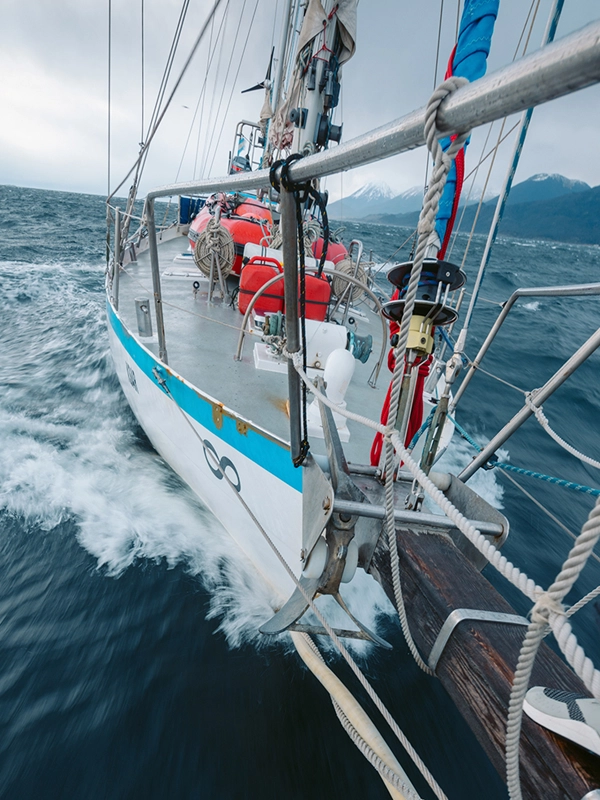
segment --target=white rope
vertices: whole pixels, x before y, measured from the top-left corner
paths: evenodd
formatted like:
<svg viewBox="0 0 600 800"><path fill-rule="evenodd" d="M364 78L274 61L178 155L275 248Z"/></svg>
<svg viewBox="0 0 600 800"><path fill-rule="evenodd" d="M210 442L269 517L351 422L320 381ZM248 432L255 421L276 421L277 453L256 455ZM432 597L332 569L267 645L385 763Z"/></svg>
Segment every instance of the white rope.
<svg viewBox="0 0 600 800"><path fill-rule="evenodd" d="M466 537L505 578L535 603L543 593L543 589L504 556L451 502L435 485L412 458L409 451L405 449L396 431L391 436L392 442L405 465L427 494Z"/></svg>
<svg viewBox="0 0 600 800"><path fill-rule="evenodd" d="M337 715L340 722L355 745L381 775L390 794L397 800L421 800L395 756L369 717L347 688L326 663L317 645L309 635L291 630L290 635L299 655L307 666L328 692Z"/></svg>
<svg viewBox="0 0 600 800"><path fill-rule="evenodd" d="M393 590L402 630L409 649L420 668L432 676L432 671L422 658L411 634L403 598L396 535L394 497L395 479L394 449L391 439L398 412L401 386L404 374L404 361L418 286L424 261L434 229L439 203L453 159L469 136L469 132L459 134L446 151L442 149L436 124L438 108L446 97L468 82L465 78L453 77L445 81L435 90L427 106L424 130L428 148L433 158L434 164L431 179L424 201L417 229L419 236L412 268L404 300L404 306L397 346L394 350L395 365L392 379L389 411L384 439L386 528L388 539Z"/></svg>
<svg viewBox="0 0 600 800"><path fill-rule="evenodd" d="M569 607L566 612L566 616L570 617L580 610L590 602L600 595L600 585L591 591L582 598L576 603Z"/></svg>
<svg viewBox="0 0 600 800"><path fill-rule="evenodd" d="M600 537L600 499L598 499L553 584L538 599L531 612L531 621L522 646L514 676L509 705L506 739L506 767L507 783L511 800L522 800L519 772L519 745L524 701L537 652L549 623L563 654L595 698L600 700L600 675L584 652L573 633L561 602L574 584L586 563L593 548Z"/></svg>
<svg viewBox="0 0 600 800"><path fill-rule="evenodd" d="M412 458L410 452L404 448L398 433L394 431L389 438L405 465L427 494L441 509L444 513L499 573L536 604L545 593L544 590L503 555L451 502L433 483ZM588 684L590 672L589 659L584 662L581 649L576 650L576 640L570 628L566 629L564 621L554 624L551 617L551 626L559 630L567 648L567 641L571 656L565 654L579 676L590 689ZM385 430L382 425L342 408L329 400L326 396L317 390L299 365L302 356L288 353L302 379L319 400L348 419L360 422L375 430ZM565 617L570 616L600 594L600 587L597 587L566 612ZM585 561L590 555L599 535L591 534L586 544ZM581 537L577 537L577 543L571 553L581 544Z"/></svg>
<svg viewBox="0 0 600 800"><path fill-rule="evenodd" d="M525 398L526 405L533 413L536 419L547 434L565 450L583 462L600 470L600 462L582 453L559 436L550 426L541 406L537 406L532 402L535 395L535 391L526 393Z"/></svg>
<svg viewBox="0 0 600 800"><path fill-rule="evenodd" d="M341 414L348 419L356 422L383 434L384 434L386 429L384 425L376 422L365 416L349 411L333 402L316 387L303 368L302 355L301 350L295 353L291 353L284 347L283 354L286 358L291 359L294 366L301 379L318 400L334 411Z"/></svg>

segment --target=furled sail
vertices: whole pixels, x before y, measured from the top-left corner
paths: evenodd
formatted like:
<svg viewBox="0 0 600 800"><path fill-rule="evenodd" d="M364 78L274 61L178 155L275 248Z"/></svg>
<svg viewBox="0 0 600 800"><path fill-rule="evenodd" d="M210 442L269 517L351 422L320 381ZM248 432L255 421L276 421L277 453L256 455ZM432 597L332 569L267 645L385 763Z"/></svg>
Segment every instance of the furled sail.
<svg viewBox="0 0 600 800"><path fill-rule="evenodd" d="M341 0L334 5L335 10L328 15L320 0L310 0L303 22L298 45L298 54L302 51L306 45L318 35L323 33L324 23L334 12L337 17L338 29L342 46L338 56L338 61L341 65L350 59L354 54L356 47L356 34L357 0Z"/></svg>
<svg viewBox="0 0 600 800"><path fill-rule="evenodd" d="M466 77L471 82L485 75L492 36L498 11L499 0L466 0L462 16L457 43L450 57L445 78L452 76ZM440 244L438 258L444 258L458 208L464 175L464 158L466 144L464 148L459 152L451 168L443 194L440 200L438 214L436 220L436 230ZM441 141L442 149L447 150L452 140L450 136Z"/></svg>
<svg viewBox="0 0 600 800"><path fill-rule="evenodd" d="M289 150L294 140L293 148L298 151L315 152L328 144L329 140L339 141L339 134L334 134L331 124L331 111L338 104L339 92L340 69L354 54L356 47L357 0L340 0L334 3L329 0L310 0L306 8L295 50L294 65L289 84L285 90L285 98L279 107L274 110L269 131L269 145L266 163L270 162L272 153L276 151ZM298 128L303 129L303 134L293 135Z"/></svg>

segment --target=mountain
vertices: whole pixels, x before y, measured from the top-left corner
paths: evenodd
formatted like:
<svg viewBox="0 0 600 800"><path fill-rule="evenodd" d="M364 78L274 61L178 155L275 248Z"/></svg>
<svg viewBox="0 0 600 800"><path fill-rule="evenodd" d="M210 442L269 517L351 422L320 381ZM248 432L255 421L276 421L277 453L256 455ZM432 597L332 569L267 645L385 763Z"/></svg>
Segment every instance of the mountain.
<svg viewBox="0 0 600 800"><path fill-rule="evenodd" d="M332 203L328 206L328 213L332 218L345 219L363 219L371 215L403 214L420 211L422 205L424 192L422 186L415 186L397 195L385 184L377 184L369 183L348 197ZM469 204L478 203L482 189L475 187L470 197Z"/></svg>
<svg viewBox="0 0 600 800"><path fill-rule="evenodd" d="M419 210L422 204L423 192L422 187L414 187L396 196L387 184L377 184L369 183L349 196L328 205L328 213L332 218L355 219L360 219L372 214L400 214Z"/></svg>
<svg viewBox="0 0 600 800"><path fill-rule="evenodd" d="M586 191L592 188L584 181L572 180L558 174L537 174L514 186L511 191L508 202L512 205L522 203L548 200L573 193Z"/></svg>
<svg viewBox="0 0 600 800"><path fill-rule="evenodd" d="M394 197L394 193L386 183L379 184L369 183L359 189L351 195L328 205L328 214L333 217L354 218L361 218L369 214L385 213L385 202ZM402 211L414 210L410 208Z"/></svg>
<svg viewBox="0 0 600 800"><path fill-rule="evenodd" d="M559 175L536 175L515 186L510 194L500 227L500 233L526 238L544 238L558 241L593 244L600 244L600 187L591 188L582 181L572 181ZM411 227L416 227L419 213L404 214L380 214L367 217L367 221ZM488 230L494 214L497 198L482 205L476 228L476 233L484 233ZM465 211L461 231L470 232L477 208L470 205Z"/></svg>

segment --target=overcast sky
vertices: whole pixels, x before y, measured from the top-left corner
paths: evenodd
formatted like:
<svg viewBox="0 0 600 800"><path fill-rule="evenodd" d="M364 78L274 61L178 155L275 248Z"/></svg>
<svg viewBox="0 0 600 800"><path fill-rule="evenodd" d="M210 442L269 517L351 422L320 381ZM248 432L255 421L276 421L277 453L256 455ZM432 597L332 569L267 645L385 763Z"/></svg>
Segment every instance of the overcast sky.
<svg viewBox="0 0 600 800"><path fill-rule="evenodd" d="M2 111L0 130L0 183L105 194L107 185L107 0L2 0L0 15L0 100ZM230 0L230 10L224 22L225 47L203 43L176 97L148 162L143 188L174 182L189 134L179 180L188 179L202 170L223 175L237 120L258 118L263 93L238 94L264 77L272 40L278 43L281 3L274 0ZM345 141L425 104L433 86L440 0L360 0L356 56L343 68L342 103L338 113ZM593 87L536 109L516 181L540 172L557 172L596 185L600 183L600 160L594 155L600 124L600 87ZM112 186L122 178L133 162L141 136L141 0L112 0L113 25L112 140ZM182 0L145 0L145 102L147 119L158 87ZM397 193L423 182L425 158L423 149L327 179L332 198L348 194L368 182L385 182ZM502 0L489 62L489 71L511 62L530 4L528 0ZM566 0L557 39L600 17L599 0ZM192 0L174 72L178 72L213 1ZM438 76L440 80L455 37L457 0L445 0ZM540 0L537 20L530 41L530 51L539 48L552 0ZM490 180L490 189L499 188L513 141L502 147ZM467 172L477 164L488 129L475 131L467 158ZM208 89L192 126L210 53L213 58ZM236 57L247 41L244 58L234 87L238 64L234 57L227 72L234 41ZM480 187L487 178L483 167L476 179ZM490 136L488 146L496 140L498 123ZM215 37L222 17L219 13L213 33ZM205 160L206 136L211 143Z"/></svg>

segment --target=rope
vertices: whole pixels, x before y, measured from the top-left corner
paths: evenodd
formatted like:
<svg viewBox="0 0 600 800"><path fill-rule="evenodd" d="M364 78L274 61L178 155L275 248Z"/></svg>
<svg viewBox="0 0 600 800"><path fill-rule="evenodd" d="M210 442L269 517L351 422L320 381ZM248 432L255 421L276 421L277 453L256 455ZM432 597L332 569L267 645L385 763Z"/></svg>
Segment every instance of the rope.
<svg viewBox="0 0 600 800"><path fill-rule="evenodd" d="M231 234L216 218L211 218L208 222L206 227L197 240L194 250L194 263L205 276L210 276L215 258L223 278L227 278L233 267L235 256L234 240ZM217 273L213 279L218 280Z"/></svg>
<svg viewBox="0 0 600 800"><path fill-rule="evenodd" d="M600 596L600 585L593 589L576 603L569 607L566 612L566 616L569 617L573 616L576 612L580 610L597 597ZM595 553L592 552L591 555L595 557Z"/></svg>
<svg viewBox="0 0 600 800"><path fill-rule="evenodd" d="M498 468L542 480L549 483L567 488L594 496L600 497L600 490L591 487L524 468L509 463L493 460L492 456L488 463L488 468ZM454 418L448 415L449 421L453 423L461 436L479 452L483 449Z"/></svg>
<svg viewBox="0 0 600 800"><path fill-rule="evenodd" d="M510 800L522 799L519 774L519 745L524 701L537 652L549 623L564 655L596 699L600 699L600 672L594 669L593 664L578 644L566 616L562 601L574 584L586 563L593 548L600 537L600 500L598 500L554 582L538 599L531 611L531 620L520 652L510 697L506 739L506 771Z"/></svg>
<svg viewBox="0 0 600 800"><path fill-rule="evenodd" d="M453 159L468 138L469 132L462 133L453 140L445 153L442 149L436 124L437 112L441 103L453 92L468 82L465 78L453 77L443 82L433 94L427 106L424 130L428 149L434 162L430 184L426 193L417 229L419 236L414 260L404 300L404 308L397 345L394 350L395 365L391 384L390 409L384 436L385 448L385 497L386 521L394 596L403 632L409 649L420 668L428 674L434 674L419 653L411 634L405 609L400 576L398 552L396 542L394 508L394 449L391 439L398 412L400 392L404 371L406 349L419 281L430 238L435 228L435 220L440 200Z"/></svg>
<svg viewBox="0 0 600 800"><path fill-rule="evenodd" d="M335 712L344 729L355 745L379 773L386 783L386 787L392 796L398 800L420 800L395 756L367 714L343 683L327 665L318 647L309 635L292 631L290 635L299 655L309 669L329 693Z"/></svg>
<svg viewBox="0 0 600 800"><path fill-rule="evenodd" d="M535 406L531 398L535 391L525 395L525 400L527 407L531 410L546 433L565 450L583 462L600 470L600 462L582 453L562 439L550 426L541 406Z"/></svg>
<svg viewBox="0 0 600 800"><path fill-rule="evenodd" d="M413 459L403 444L397 431L393 431L390 435L391 442L406 466L431 499L435 502L455 525L498 571L504 577L535 603L545 594L543 589L511 562L485 537L464 516L433 483ZM592 691L600 691L600 673L594 669L592 663L578 645L565 616L565 621L551 619L552 628L561 649L578 675ZM569 561L578 548L585 546L585 552L581 555L582 563L578 568L580 572L584 560L588 559L600 534L600 525L582 542L580 534L562 571L573 569ZM333 409L350 419L361 422L361 417L337 406L322 395L319 398ZM368 426L375 429L384 429L381 425L367 419ZM467 438L478 448L480 447L465 433ZM451 420L461 432L461 427L453 420ZM588 602L594 597L590 596L583 599ZM600 505L595 506L600 516ZM309 383L308 377L299 374ZM321 395L314 387L315 394Z"/></svg>
<svg viewBox="0 0 600 800"><path fill-rule="evenodd" d="M514 679L513 692L509 706L509 720L507 730L507 773L512 799L517 800L521 797L518 770L518 748L523 700L536 652L549 624L564 655L576 673L596 698L600 698L600 674L577 641L561 602L577 579L600 536L600 500L598 500L551 588L546 592L513 564L462 515L421 469L405 448L397 431L388 434L392 444L408 469L429 496L457 527L500 573L533 602L532 621L526 634ZM573 607L573 613L600 593L599 586ZM350 418L350 414L338 408L338 412ZM377 427L376 423L370 421L370 427Z"/></svg>
<svg viewBox="0 0 600 800"><path fill-rule="evenodd" d="M539 508L540 510L569 536L574 540L578 537L557 517L552 513L517 481L509 474L505 470L500 469L504 476L521 492ZM600 558L594 551L590 556L600 563Z"/></svg>
<svg viewBox="0 0 600 800"><path fill-rule="evenodd" d="M523 468L510 464L502 462L491 462L493 466L547 482L596 497L600 497L600 490L584 485L563 479L541 473Z"/></svg>

